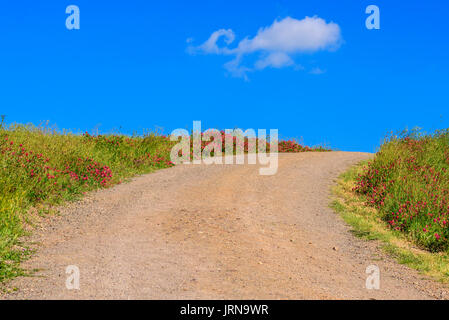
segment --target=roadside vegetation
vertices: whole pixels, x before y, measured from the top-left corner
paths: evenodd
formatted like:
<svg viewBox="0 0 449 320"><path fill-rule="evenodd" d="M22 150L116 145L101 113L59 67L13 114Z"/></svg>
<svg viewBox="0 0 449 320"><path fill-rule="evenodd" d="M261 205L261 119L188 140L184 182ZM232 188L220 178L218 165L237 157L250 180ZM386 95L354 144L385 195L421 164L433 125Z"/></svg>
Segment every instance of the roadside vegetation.
<svg viewBox="0 0 449 320"><path fill-rule="evenodd" d="M282 153L285 152L289 153L304 152L326 152L331 151L331 149L327 147L323 146L315 146L313 147L305 146L299 143L296 140L292 139L290 140L283 140L279 141L278 146L278 152Z"/></svg>
<svg viewBox="0 0 449 320"><path fill-rule="evenodd" d="M30 231L40 215L44 215L63 202L76 200L89 191L101 188L107 188L136 175L147 173L174 165L170 160L170 151L177 142L170 141L169 137L152 133L139 136L130 136L118 134L94 135L87 133L79 134L51 129L48 125L38 127L31 125L12 124L6 125L3 118L0 124L0 282L25 273L20 267L20 262L31 254L30 249L21 239ZM328 150L321 147L311 148L303 146L293 141L280 141L279 152L299 152ZM202 149L208 144L203 142ZM246 138L245 143L246 148L248 143ZM225 147L223 138L223 152Z"/></svg>
<svg viewBox="0 0 449 320"><path fill-rule="evenodd" d="M147 173L158 169L172 166L169 157L172 143L167 137L151 134L139 137L129 137L122 135L103 135L93 136L87 133L78 135L67 132L61 133L46 127L39 127L20 125L6 126L3 122L0 128L0 281L22 274L19 262L31 253L20 240L32 222L31 208L39 214L44 214L52 207L64 201L77 199L88 191L100 188L106 188L137 174Z"/></svg>
<svg viewBox="0 0 449 320"><path fill-rule="evenodd" d="M266 140L255 137L250 137L244 136L242 132L234 133L234 135L226 132L224 130L220 131L221 141L221 151L224 156L226 149L226 142L232 140L232 148L234 155L236 150L240 150L246 153L255 151L257 152L265 150L265 152L270 152L270 136ZM301 144L295 139L290 139L286 140L284 139L278 141L278 152L283 153L317 152L325 152L332 151L331 148L321 145L311 147ZM201 155L208 144L213 144L214 139L212 138L204 137L204 133L201 133L201 136L197 134L196 139L201 141ZM190 137L190 147L191 155L193 155L194 149L195 138L192 134ZM210 155L215 155L212 151Z"/></svg>
<svg viewBox="0 0 449 320"><path fill-rule="evenodd" d="M338 196L332 205L354 229L355 234L368 239L377 239L383 241L383 248L398 259L398 261L444 281L449 281L449 130L424 135L418 131L406 132L387 138L373 159L353 168L341 176L338 185L333 192Z"/></svg>

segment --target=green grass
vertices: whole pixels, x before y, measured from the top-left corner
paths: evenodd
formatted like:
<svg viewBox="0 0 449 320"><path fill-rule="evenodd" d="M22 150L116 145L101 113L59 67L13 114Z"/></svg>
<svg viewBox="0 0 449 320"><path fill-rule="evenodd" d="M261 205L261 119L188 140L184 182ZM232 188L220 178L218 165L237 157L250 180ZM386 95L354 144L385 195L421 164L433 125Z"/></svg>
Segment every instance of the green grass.
<svg viewBox="0 0 449 320"><path fill-rule="evenodd" d="M351 168L340 176L337 184L333 189L334 198L330 206L338 213L339 213L346 223L352 227L352 233L358 237L370 241L379 241L381 249L400 263L417 270L421 273L431 277L442 282L449 282L449 255L445 252L431 252L419 246L405 233L390 227L385 223L382 212L376 208L367 204L367 196L357 193L353 190L360 176L366 171L369 161L364 161L359 164Z"/></svg>
<svg viewBox="0 0 449 320"><path fill-rule="evenodd" d="M428 250L446 252L449 248L449 130L428 134L422 134L418 131L406 132L399 135L392 136L386 140L373 160L366 167L357 178L355 189L358 193L367 196L367 203L378 210L382 219L393 229L406 234L409 239L418 245Z"/></svg>
<svg viewBox="0 0 449 320"><path fill-rule="evenodd" d="M366 196L368 204L378 209L382 219L393 229L403 232L416 244L431 251L447 251L449 247L449 131L445 130L430 134L422 134L416 131L393 136L386 140L375 157L361 173L357 180L355 191Z"/></svg>
<svg viewBox="0 0 449 320"><path fill-rule="evenodd" d="M29 125L5 125L2 120L0 128L0 282L25 273L20 266L20 262L31 254L30 249L21 240L29 231L36 218L53 207L65 201L72 201L78 199L88 191L100 188L107 188L137 174L149 173L155 170L172 166L169 161L170 151L174 143L164 136L150 134L142 136L108 135L91 136L53 130L46 127L36 127Z"/></svg>

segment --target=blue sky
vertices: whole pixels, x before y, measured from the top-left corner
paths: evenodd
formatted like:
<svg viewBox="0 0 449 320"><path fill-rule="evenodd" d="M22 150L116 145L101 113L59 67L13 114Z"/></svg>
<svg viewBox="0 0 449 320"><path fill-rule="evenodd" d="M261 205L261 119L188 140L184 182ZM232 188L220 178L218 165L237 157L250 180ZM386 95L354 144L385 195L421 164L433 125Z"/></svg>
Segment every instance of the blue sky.
<svg viewBox="0 0 449 320"><path fill-rule="evenodd" d="M192 120L201 120L204 128L277 128L282 138L302 138L307 145L326 143L341 150L373 152L387 132L418 126L427 131L449 127L449 66L448 57L449 5L444 1L379 1L329 0L325 1L102 1L71 0L67 1L4 1L0 6L0 113L7 115L7 122L36 123L46 119L60 128L87 131L97 128L104 133L119 129L125 133L140 133L145 129L163 128L166 134L177 128L192 129ZM189 53L188 46L199 47L213 32L222 29L231 29L236 39L228 45L220 38L218 45L234 48L246 37L253 40L259 29L289 17L300 21L307 16L320 18L339 26L341 41L338 48L295 53L291 55L294 65L250 71L245 78L228 71L225 66L234 56L201 52L194 54ZM368 30L365 26L365 7L375 3L380 9L381 30ZM67 5L76 4L80 10L80 30L68 30L65 25ZM258 51L245 55L241 66L252 66L265 52ZM325 73L313 74L318 68Z"/></svg>

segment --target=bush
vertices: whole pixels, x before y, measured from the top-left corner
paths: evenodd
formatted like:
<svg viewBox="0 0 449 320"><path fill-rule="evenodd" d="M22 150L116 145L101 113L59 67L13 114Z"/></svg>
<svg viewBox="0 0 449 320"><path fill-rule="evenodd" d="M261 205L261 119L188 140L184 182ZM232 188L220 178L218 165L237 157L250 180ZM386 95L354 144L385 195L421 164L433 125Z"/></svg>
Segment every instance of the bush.
<svg viewBox="0 0 449 320"><path fill-rule="evenodd" d="M449 247L449 130L428 134L422 134L418 131L407 132L389 137L380 148L375 157L358 177L355 192L366 195L368 204L377 208L383 220L394 230L405 233L417 244L432 251L446 251Z"/></svg>

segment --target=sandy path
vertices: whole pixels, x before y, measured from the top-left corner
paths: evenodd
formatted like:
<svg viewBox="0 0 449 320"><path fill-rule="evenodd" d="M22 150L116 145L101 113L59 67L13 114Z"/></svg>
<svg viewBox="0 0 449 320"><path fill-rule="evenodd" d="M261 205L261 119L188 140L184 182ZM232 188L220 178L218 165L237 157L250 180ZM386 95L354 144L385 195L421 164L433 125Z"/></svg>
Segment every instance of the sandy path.
<svg viewBox="0 0 449 320"><path fill-rule="evenodd" d="M93 193L83 201L62 210L62 217L53 218L33 236L40 244L37 254L24 265L30 268L40 268L39 277L18 278L11 283L20 289L5 298L58 299L249 299L413 299L441 298L446 288L434 282L423 279L416 272L397 264L379 252L375 242L365 242L354 237L338 215L328 208L331 185L337 176L350 165L370 156L362 153L331 152L323 153L280 154L278 174L271 176L259 176L257 165L233 165L223 166L189 165L179 166L136 178L131 182ZM373 263L381 269L381 290L367 290L365 269ZM65 269L70 264L80 268L80 290L67 290Z"/></svg>

